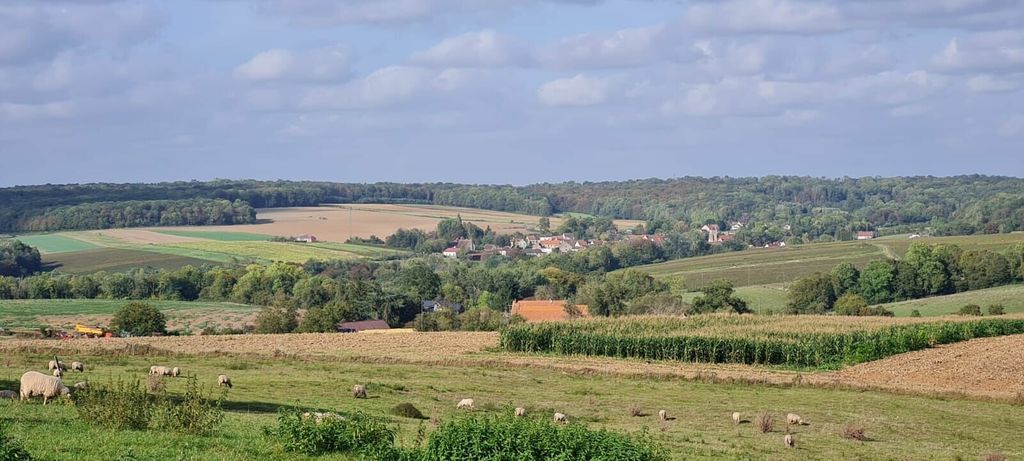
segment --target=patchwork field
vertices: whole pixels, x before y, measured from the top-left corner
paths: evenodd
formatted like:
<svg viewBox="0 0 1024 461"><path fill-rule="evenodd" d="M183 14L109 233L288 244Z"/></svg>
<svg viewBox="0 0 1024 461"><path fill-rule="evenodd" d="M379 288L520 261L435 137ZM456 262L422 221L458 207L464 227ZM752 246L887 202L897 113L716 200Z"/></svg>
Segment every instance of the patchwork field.
<svg viewBox="0 0 1024 461"><path fill-rule="evenodd" d="M67 234L61 233L57 234L43 234L17 237L24 243L35 247L43 254L52 254L83 251L98 248L98 246L83 240L75 238Z"/></svg>
<svg viewBox="0 0 1024 461"><path fill-rule="evenodd" d="M45 264L62 272L75 274L96 272L100 271L119 272L126 271L137 268L156 268L175 269L187 265L200 265L209 263L211 259L193 257L170 253L171 254L152 251L121 248L98 248L89 250L45 255L43 259Z"/></svg>
<svg viewBox="0 0 1024 461"><path fill-rule="evenodd" d="M421 422L387 415L393 405L410 402L431 419L422 425L429 434L438 422L459 416L454 404L465 397L476 399L475 413L495 413L505 404L524 406L532 417L549 419L552 412L563 411L574 422L621 432L646 431L653 440L668 449L671 459L977 459L987 453L999 453L1012 460L1024 455L1024 442L1014 434L1024 423L1024 413L1004 402L958 399L944 394L955 380L915 391L943 394L942 398L875 391L843 389L863 373L856 367L838 372L804 374L753 367L703 365L699 377L685 375L699 365L631 360L579 358L570 362L561 357L494 352L496 337L493 333L440 333L380 332L351 334L138 338L102 340L0 340L4 358L0 367L0 389L16 387L16 378L26 369L42 370L53 352L65 360L85 361L87 372L69 374L68 380L103 384L119 379L143 379L150 364L172 364L211 387L219 373L228 373L236 386L226 394L227 420L214 434L200 438L165 432L115 431L85 426L70 405L0 403L11 432L39 459L113 460L129 449L137 459L310 459L283 451L276 439L263 435L263 429L274 426L276 410L288 406L326 410L361 411L380 416L399 429L398 444L414 445ZM960 370L955 373L986 377L994 359L1024 366L1022 354L975 355L991 348L1018 350L1022 336L963 343L923 352L959 347L969 357L984 358L979 370ZM750 422L763 410L775 415L774 431L762 435ZM862 442L840 438L841 429L848 424L864 427L869 439ZM371 398L357 400L343 392L355 384L366 384ZM783 421L787 412L799 413L809 425L786 427ZM785 449L781 439L787 429L796 436L797 449ZM169 380L169 392L180 396L186 383L182 378ZM916 380L912 365L910 375L887 370L899 383ZM674 419L661 423L654 414L665 408ZM745 422L736 426L729 417L738 410ZM757 380L760 375L786 377L786 381ZM729 379L738 370L754 379ZM908 354L890 360L917 361ZM967 382L985 388L984 378ZM349 459L342 456L325 456L317 459ZM634 407L643 416L630 416ZM62 440L55 449L52 439Z"/></svg>
<svg viewBox="0 0 1024 461"><path fill-rule="evenodd" d="M22 329L45 327L51 327L71 330L76 323L108 326L113 314L130 301L118 300L95 300L76 299L72 300L0 300L0 327ZM148 300L147 303L159 309L167 316L168 328L174 330L182 330L194 333L208 327L227 328L237 328L254 323L258 307L234 303L218 302L192 302Z"/></svg>

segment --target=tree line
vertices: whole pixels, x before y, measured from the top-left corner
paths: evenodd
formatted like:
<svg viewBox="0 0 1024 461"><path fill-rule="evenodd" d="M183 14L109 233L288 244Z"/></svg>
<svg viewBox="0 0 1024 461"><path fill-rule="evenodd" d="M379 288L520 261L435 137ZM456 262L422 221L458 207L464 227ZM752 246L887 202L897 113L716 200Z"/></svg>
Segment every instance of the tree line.
<svg viewBox="0 0 1024 461"><path fill-rule="evenodd" d="M788 292L787 311L791 313L810 313L817 314L835 311L842 314L865 315L887 315L884 310L872 309L867 306L993 287L1021 281L1024 277L1024 244L1018 244L1002 253L985 250L965 250L954 244L929 245L917 242L910 246L904 257L900 260L890 259L875 261L860 269L850 263L839 264L829 273L819 273L796 281Z"/></svg>
<svg viewBox="0 0 1024 461"><path fill-rule="evenodd" d="M115 202L97 202L58 207L46 210L40 214L22 217L13 224L14 230L23 231L48 231L158 226L187 226L249 224L256 222L256 214L254 208L247 203L239 200L190 199L192 200L158 200Z"/></svg>

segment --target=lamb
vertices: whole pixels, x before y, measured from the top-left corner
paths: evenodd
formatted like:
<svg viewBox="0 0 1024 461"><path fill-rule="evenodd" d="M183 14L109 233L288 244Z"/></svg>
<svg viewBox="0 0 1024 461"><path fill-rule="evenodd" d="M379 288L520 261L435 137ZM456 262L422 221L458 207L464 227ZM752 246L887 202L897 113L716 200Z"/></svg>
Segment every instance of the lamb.
<svg viewBox="0 0 1024 461"><path fill-rule="evenodd" d="M50 360L48 363L48 371L51 371L59 368L62 369L66 369L65 363L61 361L55 360Z"/></svg>
<svg viewBox="0 0 1024 461"><path fill-rule="evenodd" d="M741 416L740 412L733 412L732 414L732 418L734 422L734 424L740 424L741 422Z"/></svg>
<svg viewBox="0 0 1024 461"><path fill-rule="evenodd" d="M804 424L801 417L797 414L793 413L789 413L788 415L787 413L787 424L790 425L802 425Z"/></svg>
<svg viewBox="0 0 1024 461"><path fill-rule="evenodd" d="M78 382L73 385L73 389L76 391L84 390L88 388L88 383L86 382Z"/></svg>
<svg viewBox="0 0 1024 461"><path fill-rule="evenodd" d="M0 399L12 399L12 400L18 397L18 393L14 391L10 390L0 390Z"/></svg>
<svg viewBox="0 0 1024 461"><path fill-rule="evenodd" d="M795 448L795 440L793 435L791 434L786 434L784 438L784 442L787 448Z"/></svg>
<svg viewBox="0 0 1024 461"><path fill-rule="evenodd" d="M74 371L80 372L84 372L84 365L82 362L74 361L71 366L71 370Z"/></svg>
<svg viewBox="0 0 1024 461"><path fill-rule="evenodd" d="M667 421L668 419L668 415L666 410L663 409L658 412L659 419L662 421Z"/></svg>
<svg viewBox="0 0 1024 461"><path fill-rule="evenodd" d="M460 409L473 409L474 405L474 400L470 398L466 398L468 399L462 399L459 403L458 401L457 408Z"/></svg>
<svg viewBox="0 0 1024 461"><path fill-rule="evenodd" d="M516 407L515 409L514 416L517 417L525 417L526 415L526 409L522 407Z"/></svg>
<svg viewBox="0 0 1024 461"><path fill-rule="evenodd" d="M171 369L170 376L174 377L178 377L181 373L181 369L178 367L174 367Z"/></svg>
<svg viewBox="0 0 1024 461"><path fill-rule="evenodd" d="M57 378L63 378L63 371L61 368L57 368L52 371L52 375Z"/></svg>
<svg viewBox="0 0 1024 461"><path fill-rule="evenodd" d="M70 391L62 382L60 378L47 376L45 374L33 371L28 371L21 376L20 385L20 400L25 400L37 395L42 396L44 406L51 398L68 395Z"/></svg>
<svg viewBox="0 0 1024 461"><path fill-rule="evenodd" d="M222 374L218 376L218 385L221 386L225 386L229 388L233 387L231 380L227 375Z"/></svg>
<svg viewBox="0 0 1024 461"><path fill-rule="evenodd" d="M367 394L366 389L364 385L355 385L352 390L353 397L359 399L367 399Z"/></svg>
<svg viewBox="0 0 1024 461"><path fill-rule="evenodd" d="M556 412L553 416L553 420L558 423L567 424L568 422L567 416L565 414Z"/></svg>

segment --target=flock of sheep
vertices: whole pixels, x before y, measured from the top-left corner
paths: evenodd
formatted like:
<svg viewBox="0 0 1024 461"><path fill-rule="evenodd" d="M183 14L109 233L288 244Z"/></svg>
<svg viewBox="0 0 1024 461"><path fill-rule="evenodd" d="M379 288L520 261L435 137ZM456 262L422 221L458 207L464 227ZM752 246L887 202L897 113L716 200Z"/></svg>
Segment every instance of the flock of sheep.
<svg viewBox="0 0 1024 461"><path fill-rule="evenodd" d="M71 395L72 389L76 391L86 389L89 384L85 381L77 382L70 388L64 385L63 380L66 371L85 372L85 366L82 362L74 361L69 368L64 362L55 358L48 362L48 369L52 375L48 375L35 371L27 371L20 378L20 392L9 390L0 390L0 399L13 399L17 397L22 401L38 396L43 397L43 405L47 404L49 400L58 397ZM176 377L181 375L180 367L152 366L149 371L149 375L156 375ZM217 379L218 385L230 388L234 387L228 375L220 374Z"/></svg>

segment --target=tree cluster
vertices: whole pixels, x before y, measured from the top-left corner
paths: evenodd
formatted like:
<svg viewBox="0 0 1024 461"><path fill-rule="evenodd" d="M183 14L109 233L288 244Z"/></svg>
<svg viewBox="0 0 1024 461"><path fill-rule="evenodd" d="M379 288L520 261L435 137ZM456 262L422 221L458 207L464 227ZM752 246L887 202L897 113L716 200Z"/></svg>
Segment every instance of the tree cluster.
<svg viewBox="0 0 1024 461"><path fill-rule="evenodd" d="M42 266L41 256L38 250L17 240L0 240L0 276L20 277L32 274L41 270Z"/></svg>

